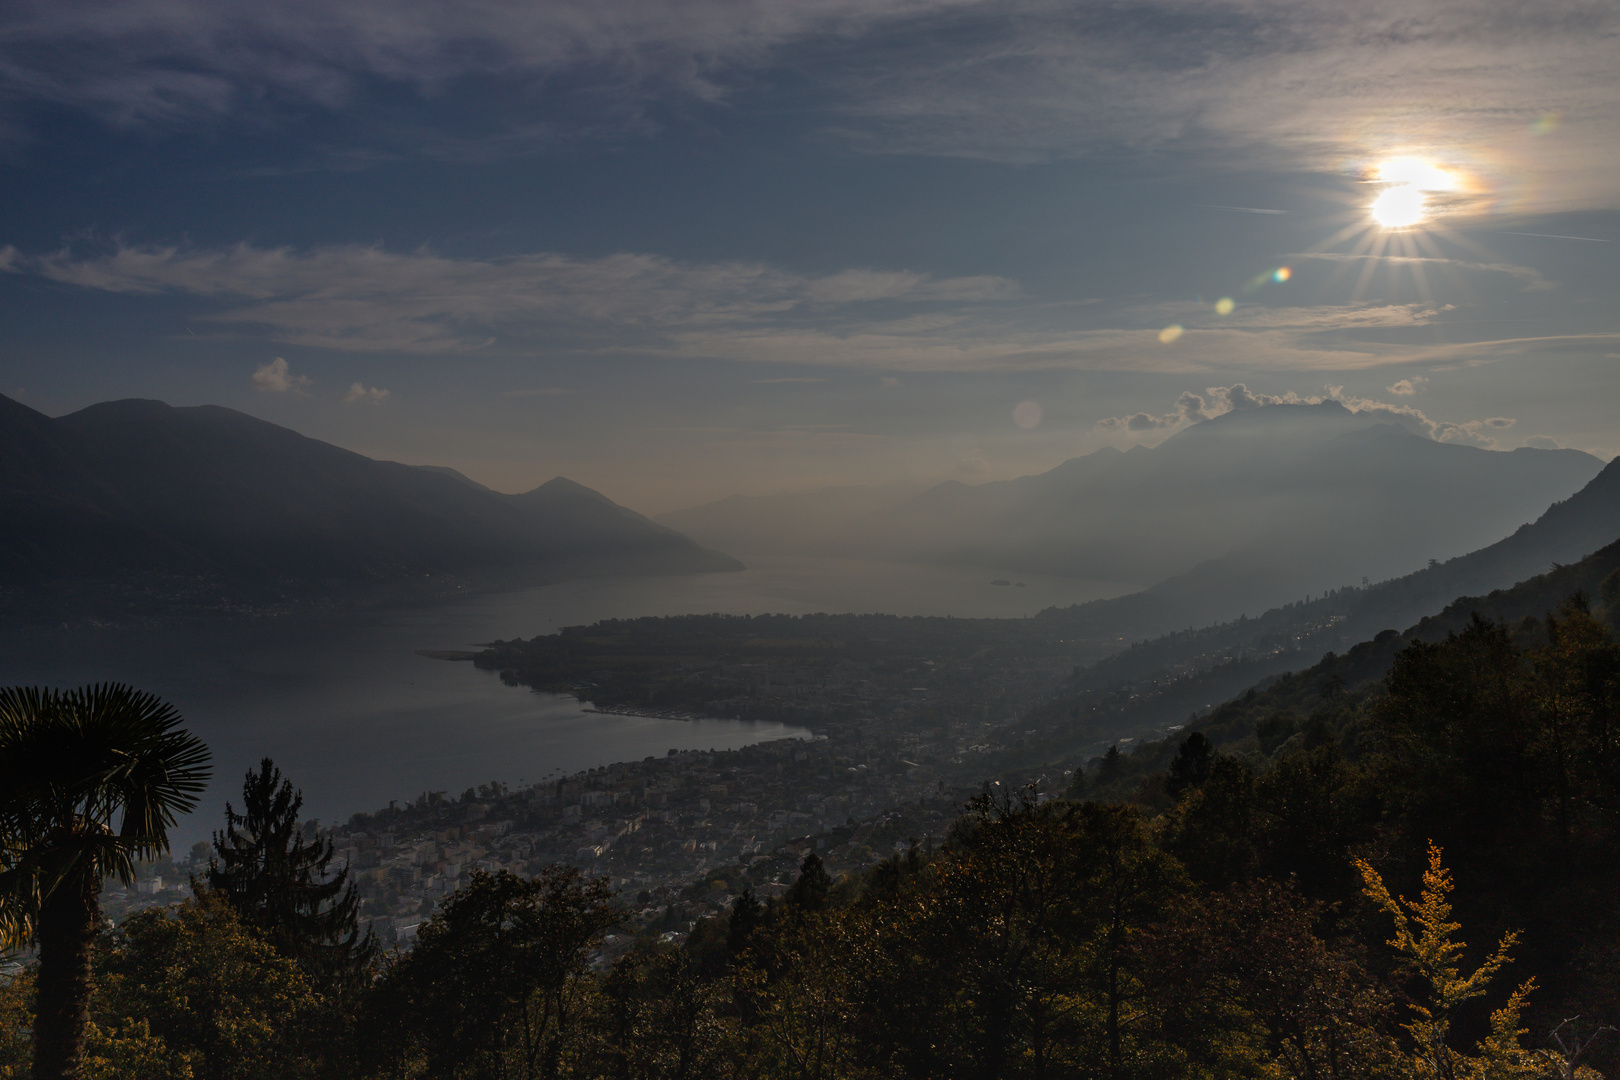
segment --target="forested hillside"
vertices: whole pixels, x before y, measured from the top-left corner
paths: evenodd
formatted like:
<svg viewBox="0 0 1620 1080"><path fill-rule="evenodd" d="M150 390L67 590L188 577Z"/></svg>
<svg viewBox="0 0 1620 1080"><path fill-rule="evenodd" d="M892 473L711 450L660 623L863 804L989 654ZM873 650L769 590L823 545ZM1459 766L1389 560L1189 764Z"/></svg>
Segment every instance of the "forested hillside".
<svg viewBox="0 0 1620 1080"><path fill-rule="evenodd" d="M1553 611L1503 624L1471 613L1462 627L1370 642L1325 667L1242 697L1151 752L1105 755L1077 778L1066 795L986 787L943 844L901 852L873 869L831 880L811 847L790 890L763 902L745 890L722 917L676 928L572 868L476 875L422 926L414 945L376 962L354 944L340 959L312 945L343 939L338 891L312 904L340 917L303 923L270 917L285 888L231 884L226 855L254 838L216 840L221 867L181 909L139 914L98 942L85 1077L815 1077L832 1078L1591 1076L1620 1062L1600 1028L1620 1016L1620 928L1610 902L1620 876L1620 650L1610 628L1617 582L1611 570L1594 604L1577 594ZM21 1077L29 1051L31 974L0 987L0 1074ZM270 875L320 859L314 855L242 862Z"/></svg>

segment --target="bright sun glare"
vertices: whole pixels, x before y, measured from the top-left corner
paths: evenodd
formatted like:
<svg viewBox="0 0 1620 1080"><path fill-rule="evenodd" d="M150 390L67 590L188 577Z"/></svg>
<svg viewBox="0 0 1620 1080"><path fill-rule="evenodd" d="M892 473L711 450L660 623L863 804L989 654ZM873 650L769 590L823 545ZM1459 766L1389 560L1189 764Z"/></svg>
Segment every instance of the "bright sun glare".
<svg viewBox="0 0 1620 1080"><path fill-rule="evenodd" d="M1310 249L1313 253L1332 251L1347 243L1346 260L1329 275L1329 282L1359 267L1352 295L1359 300L1366 294L1379 274L1409 274L1419 297L1432 299L1427 275L1443 262L1442 247L1460 245L1493 262L1477 243L1460 235L1455 229L1488 192L1487 179L1471 171L1460 155L1447 160L1437 155L1392 155L1358 159L1353 185L1344 188L1344 215L1338 228ZM1290 271L1285 267L1256 279L1255 286L1262 280L1284 281Z"/></svg>
<svg viewBox="0 0 1620 1080"><path fill-rule="evenodd" d="M1375 180L1388 186L1370 204L1369 211L1375 222L1387 229L1400 229L1417 225L1424 220L1426 212L1426 193L1453 190L1457 187L1457 178L1445 169L1415 157L1397 157L1383 163L1376 169Z"/></svg>
<svg viewBox="0 0 1620 1080"><path fill-rule="evenodd" d="M1425 198L1423 191L1405 184L1385 189L1371 204L1370 211L1374 219L1384 228L1401 228L1416 225L1424 218Z"/></svg>

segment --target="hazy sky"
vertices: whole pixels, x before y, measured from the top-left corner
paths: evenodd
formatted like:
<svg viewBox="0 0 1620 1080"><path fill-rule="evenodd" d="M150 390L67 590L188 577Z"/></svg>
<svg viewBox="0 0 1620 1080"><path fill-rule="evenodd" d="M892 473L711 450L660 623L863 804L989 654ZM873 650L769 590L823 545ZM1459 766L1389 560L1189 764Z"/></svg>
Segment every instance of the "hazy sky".
<svg viewBox="0 0 1620 1080"><path fill-rule="evenodd" d="M1146 441L1255 395L1335 396L1420 410L1439 439L1620 451L1620 7L1612 1L1204 0L1139 3L942 0L390 0L89 0L72 4L12 0L0 15L0 391L54 415L117 396L225 404L377 457L452 465L497 488L520 491L561 472L648 513L722 496L852 482L997 478L1040 470L1098 446Z"/></svg>

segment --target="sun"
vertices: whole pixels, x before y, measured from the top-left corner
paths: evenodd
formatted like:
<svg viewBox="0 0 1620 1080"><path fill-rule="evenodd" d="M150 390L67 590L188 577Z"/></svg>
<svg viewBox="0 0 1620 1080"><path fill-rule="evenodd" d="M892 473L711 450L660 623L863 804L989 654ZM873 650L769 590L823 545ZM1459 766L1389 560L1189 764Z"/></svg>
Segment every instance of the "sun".
<svg viewBox="0 0 1620 1080"><path fill-rule="evenodd" d="M1481 196L1490 194L1489 178L1472 171L1465 158L1458 155L1448 159L1438 150L1417 154L1382 154L1359 159L1338 196L1343 205L1331 232L1306 250L1303 259L1323 254L1337 263L1322 285L1331 288L1345 274L1355 279L1351 296L1360 301L1377 283L1380 291L1401 286L1400 277L1409 276L1417 295L1426 302L1432 299L1428 275L1447 272L1451 248L1462 248L1483 263L1499 261L1482 245L1457 227L1471 220ZM1269 273L1261 276L1267 280L1286 280ZM1288 275L1286 267L1276 274Z"/></svg>
<svg viewBox="0 0 1620 1080"><path fill-rule="evenodd" d="M1426 200L1423 191L1411 185L1398 185L1387 189L1376 197L1369 209L1373 218L1379 225L1390 229L1411 227L1418 224L1425 218Z"/></svg>
<svg viewBox="0 0 1620 1080"><path fill-rule="evenodd" d="M1427 215L1427 197L1428 193L1453 191L1460 185L1457 176L1447 169L1417 157L1404 156L1388 159L1376 167L1373 174L1373 181L1386 186L1368 207L1372 219L1385 229L1405 229L1421 224Z"/></svg>

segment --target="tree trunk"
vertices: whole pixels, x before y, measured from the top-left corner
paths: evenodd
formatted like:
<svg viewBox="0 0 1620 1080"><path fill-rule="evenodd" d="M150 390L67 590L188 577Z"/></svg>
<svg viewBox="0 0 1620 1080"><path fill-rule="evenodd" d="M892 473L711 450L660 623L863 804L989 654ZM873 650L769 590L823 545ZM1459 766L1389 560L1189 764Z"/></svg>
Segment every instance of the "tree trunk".
<svg viewBox="0 0 1620 1080"><path fill-rule="evenodd" d="M74 1080L79 1074L91 986L93 944L99 921L99 880L90 875L82 882L63 882L44 903L39 913L38 934L37 1012L33 1032L34 1045L33 1080Z"/></svg>

